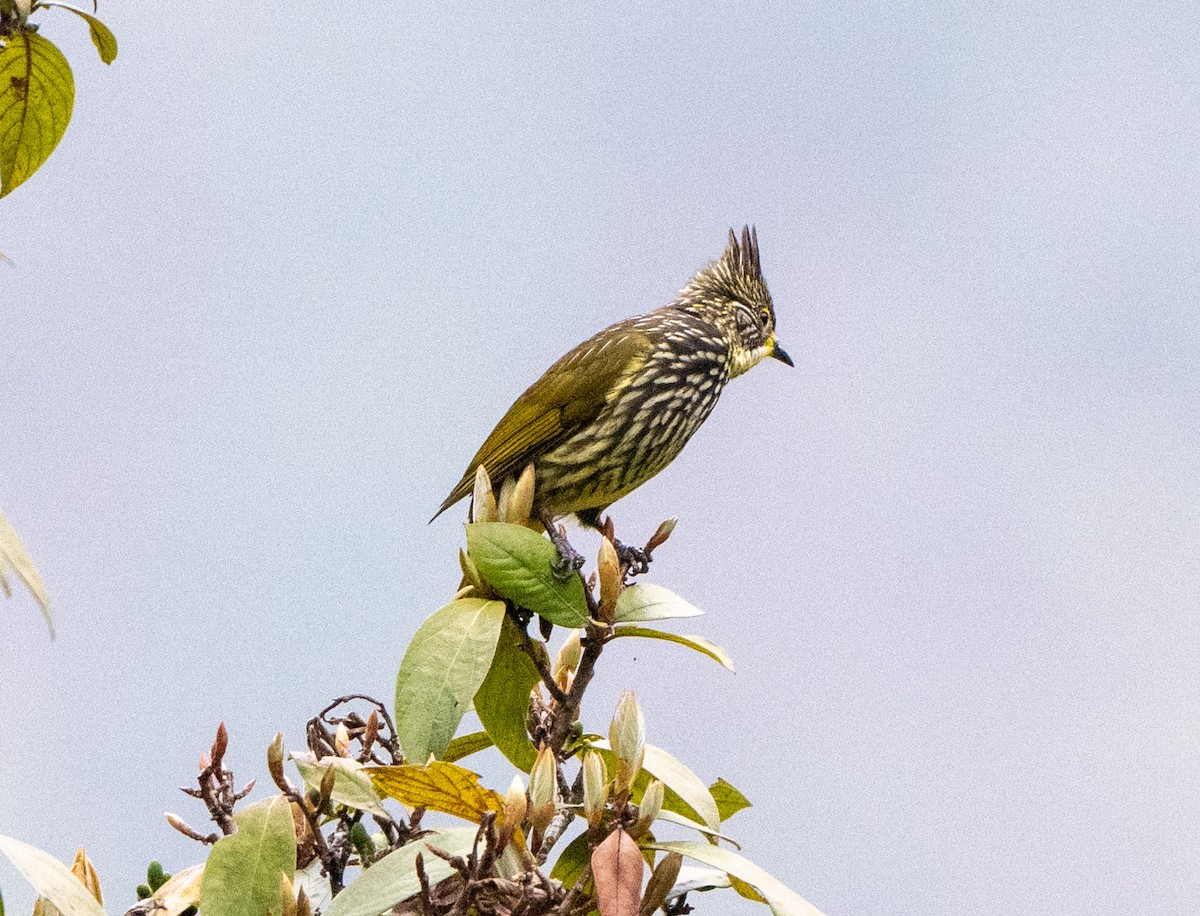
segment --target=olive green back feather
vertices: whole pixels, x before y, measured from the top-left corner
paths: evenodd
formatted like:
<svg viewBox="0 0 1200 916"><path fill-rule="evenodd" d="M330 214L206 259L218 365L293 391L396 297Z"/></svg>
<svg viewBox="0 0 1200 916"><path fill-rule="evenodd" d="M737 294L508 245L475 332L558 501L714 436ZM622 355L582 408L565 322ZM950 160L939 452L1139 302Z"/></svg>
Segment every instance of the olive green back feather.
<svg viewBox="0 0 1200 916"><path fill-rule="evenodd" d="M518 475L526 465L555 448L580 428L592 422L610 400L626 386L652 349L652 340L636 325L637 319L630 319L607 328L577 346L554 364L514 402L475 455L460 481L441 505L434 518L472 492L477 468L482 464L497 487L506 477Z"/></svg>

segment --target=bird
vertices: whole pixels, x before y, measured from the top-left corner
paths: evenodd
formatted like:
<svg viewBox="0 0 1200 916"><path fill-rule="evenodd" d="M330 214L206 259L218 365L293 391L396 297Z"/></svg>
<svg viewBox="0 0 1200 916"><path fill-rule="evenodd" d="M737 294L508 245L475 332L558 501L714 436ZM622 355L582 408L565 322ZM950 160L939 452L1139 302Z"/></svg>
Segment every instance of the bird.
<svg viewBox="0 0 1200 916"><path fill-rule="evenodd" d="M496 486L533 464L536 478L534 510L567 560L553 523L572 514L586 527L602 529L605 509L668 467L710 413L727 383L769 357L794 367L776 335L775 310L762 270L756 229L746 225L739 239L732 228L723 254L697 272L667 305L606 327L565 354L515 400L480 447L457 484L441 504L434 519L472 492L477 470L482 465ZM570 558L576 568L583 560L576 554Z"/></svg>

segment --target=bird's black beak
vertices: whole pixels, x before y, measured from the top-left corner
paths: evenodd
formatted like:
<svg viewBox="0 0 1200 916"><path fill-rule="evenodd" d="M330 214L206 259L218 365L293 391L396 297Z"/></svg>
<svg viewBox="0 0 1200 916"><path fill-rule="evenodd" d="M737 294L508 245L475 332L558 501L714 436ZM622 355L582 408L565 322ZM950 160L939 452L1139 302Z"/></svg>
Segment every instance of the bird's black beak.
<svg viewBox="0 0 1200 916"><path fill-rule="evenodd" d="M784 363L790 367L794 367L794 363L792 359L777 341L773 341L772 346L771 357Z"/></svg>

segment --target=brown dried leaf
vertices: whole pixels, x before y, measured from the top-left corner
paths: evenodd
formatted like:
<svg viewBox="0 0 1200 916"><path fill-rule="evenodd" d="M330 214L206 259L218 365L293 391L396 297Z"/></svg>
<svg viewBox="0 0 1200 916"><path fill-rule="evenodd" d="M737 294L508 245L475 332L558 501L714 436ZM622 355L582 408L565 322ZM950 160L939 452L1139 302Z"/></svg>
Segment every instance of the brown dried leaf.
<svg viewBox="0 0 1200 916"><path fill-rule="evenodd" d="M621 829L616 829L592 852L591 863L600 916L638 916L640 910L642 881L645 865L641 852L632 838Z"/></svg>

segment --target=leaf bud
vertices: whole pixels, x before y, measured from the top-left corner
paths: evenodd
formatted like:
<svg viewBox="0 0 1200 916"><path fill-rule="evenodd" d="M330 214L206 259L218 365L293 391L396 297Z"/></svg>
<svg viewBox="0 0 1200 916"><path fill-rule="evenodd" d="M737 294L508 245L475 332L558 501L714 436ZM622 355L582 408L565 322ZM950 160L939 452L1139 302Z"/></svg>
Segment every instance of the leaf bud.
<svg viewBox="0 0 1200 916"><path fill-rule="evenodd" d="M603 756L595 751L586 751L583 760L583 811L590 826L594 828L598 825L603 815L608 798L610 789L606 765Z"/></svg>
<svg viewBox="0 0 1200 916"><path fill-rule="evenodd" d="M633 836L638 837L644 834L650 827L661 811L664 799L664 785L659 779L652 779L647 787L638 806L638 819L633 830Z"/></svg>
<svg viewBox="0 0 1200 916"><path fill-rule="evenodd" d="M523 823L528 809L528 800L524 784L519 775L515 774L504 799L503 812L503 826L507 829L519 829Z"/></svg>
<svg viewBox="0 0 1200 916"><path fill-rule="evenodd" d="M344 722L339 722L335 731L335 736L334 745L337 756L342 757L347 756L350 741L350 737L348 729Z"/></svg>
<svg viewBox="0 0 1200 916"><path fill-rule="evenodd" d="M473 522L479 523L486 522L494 522L497 518L497 507L491 481L485 468L482 463L477 469L474 485L471 517Z"/></svg>
<svg viewBox="0 0 1200 916"><path fill-rule="evenodd" d="M556 813L558 800L557 763L554 753L548 746L542 744L530 774L529 797L529 817L531 825L535 832L540 833L544 831Z"/></svg>
<svg viewBox="0 0 1200 916"><path fill-rule="evenodd" d="M460 547L459 554L460 566L466 583L470 585L476 596L485 597L490 594L490 590L486 585L476 565L465 550Z"/></svg>
<svg viewBox="0 0 1200 916"><path fill-rule="evenodd" d="M597 566L599 574L600 594L598 613L602 622L610 624L614 621L614 614L617 601L622 588L622 578L618 556L614 546L608 538L602 538L599 553Z"/></svg>
<svg viewBox="0 0 1200 916"><path fill-rule="evenodd" d="M71 871L80 881L99 904L104 905L98 876L92 862L88 857L83 847L79 847L75 856Z"/></svg>
<svg viewBox="0 0 1200 916"><path fill-rule="evenodd" d="M570 689L571 679L579 664L582 656L582 650L580 636L580 631L576 629L571 631L558 653L555 662L553 670L553 676L556 683L564 692Z"/></svg>
<svg viewBox="0 0 1200 916"><path fill-rule="evenodd" d="M618 768L614 784L615 791L620 795L628 792L641 768L644 756L645 742L645 722L635 695L632 690L624 690L619 698L616 713L611 722L609 732L610 745L617 758Z"/></svg>
<svg viewBox="0 0 1200 916"><path fill-rule="evenodd" d="M268 771L275 785L282 791L286 792L290 788L284 772L284 752L282 732L278 732L268 748L267 755Z"/></svg>
<svg viewBox="0 0 1200 916"><path fill-rule="evenodd" d="M509 494L508 506L502 513L505 521L518 524L525 524L529 521L533 506L534 496L534 465L531 463L526 466Z"/></svg>
<svg viewBox="0 0 1200 916"><path fill-rule="evenodd" d="M675 529L678 519L673 517L662 522L648 541L645 547L645 551L648 555L668 540Z"/></svg>

